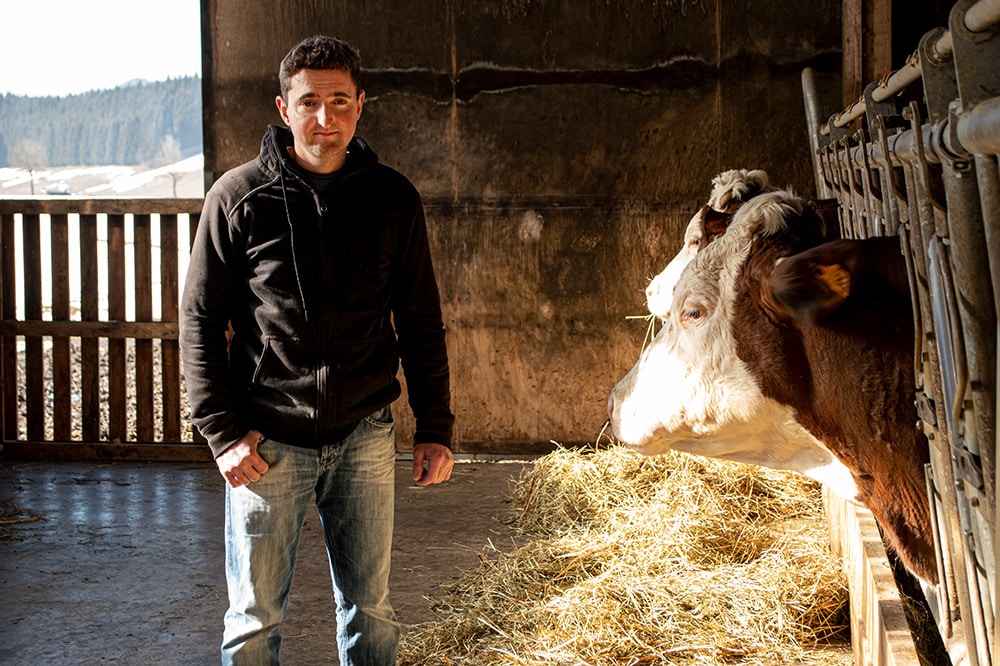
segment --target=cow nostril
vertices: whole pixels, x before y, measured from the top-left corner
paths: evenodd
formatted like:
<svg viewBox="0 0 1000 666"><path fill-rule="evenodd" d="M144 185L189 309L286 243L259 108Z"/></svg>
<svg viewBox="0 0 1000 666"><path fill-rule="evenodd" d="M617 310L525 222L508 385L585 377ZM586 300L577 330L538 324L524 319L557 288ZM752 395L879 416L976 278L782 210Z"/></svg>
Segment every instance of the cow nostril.
<svg viewBox="0 0 1000 666"><path fill-rule="evenodd" d="M609 419L609 424L613 419L614 407L615 405L614 396L612 393L609 397L607 404L607 411Z"/></svg>

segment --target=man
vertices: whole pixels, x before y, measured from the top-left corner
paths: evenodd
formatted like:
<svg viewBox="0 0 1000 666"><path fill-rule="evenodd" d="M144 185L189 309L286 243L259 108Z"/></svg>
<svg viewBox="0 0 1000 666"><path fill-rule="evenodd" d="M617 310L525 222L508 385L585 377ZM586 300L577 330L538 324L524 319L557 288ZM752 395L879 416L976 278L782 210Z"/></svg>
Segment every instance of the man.
<svg viewBox="0 0 1000 666"><path fill-rule="evenodd" d="M206 195L183 294L181 332L185 377L194 423L207 440L226 484L226 564L230 606L226 614L222 654L223 664L278 664L281 623L287 603L301 525L314 493L329 557L337 608L338 642L341 664L395 665L399 629L387 597L392 532L395 446L390 405L402 392L395 375L401 359L416 425L413 459L413 480L422 487L449 479L452 469L449 372L440 304L419 194L405 177L383 164L355 131L364 103L358 51L340 40L317 35L294 46L281 63L277 107L287 127L269 126L257 158L223 175ZM233 329L227 352L227 328Z"/></svg>

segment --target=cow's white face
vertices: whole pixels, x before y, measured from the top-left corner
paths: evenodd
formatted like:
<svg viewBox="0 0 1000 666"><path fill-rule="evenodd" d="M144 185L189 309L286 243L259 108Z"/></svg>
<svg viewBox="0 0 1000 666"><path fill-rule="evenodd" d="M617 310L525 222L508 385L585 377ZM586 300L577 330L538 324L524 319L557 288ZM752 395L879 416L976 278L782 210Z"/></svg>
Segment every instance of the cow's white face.
<svg viewBox="0 0 1000 666"><path fill-rule="evenodd" d="M614 437L647 456L676 450L734 461L795 470L827 484L843 496L855 497L857 490L850 472L817 440L796 422L792 409L764 395L746 364L738 357L732 322L737 273L748 255L754 233L768 233L783 223L788 204L784 192L758 195L739 210L726 234L697 253L677 280L666 323L632 369L614 388L608 403Z"/></svg>
<svg viewBox="0 0 1000 666"><path fill-rule="evenodd" d="M728 224L727 216L733 213L746 201L762 192L770 190L767 173L762 170L739 170L728 170L714 177L707 205L701 208L691 219L685 231L682 248L661 272L646 287L647 306L649 313L664 319L669 317L674 288L684 269L701 249L705 247L714 237L720 235ZM706 237L706 228L711 224L715 227L711 233L712 237Z"/></svg>
<svg viewBox="0 0 1000 666"><path fill-rule="evenodd" d="M705 211L701 210L693 216L685 231L683 247L668 264L649 284L646 289L647 307L650 313L664 319L668 318L670 310L674 288L682 272L698 252L703 242L703 232L702 217Z"/></svg>

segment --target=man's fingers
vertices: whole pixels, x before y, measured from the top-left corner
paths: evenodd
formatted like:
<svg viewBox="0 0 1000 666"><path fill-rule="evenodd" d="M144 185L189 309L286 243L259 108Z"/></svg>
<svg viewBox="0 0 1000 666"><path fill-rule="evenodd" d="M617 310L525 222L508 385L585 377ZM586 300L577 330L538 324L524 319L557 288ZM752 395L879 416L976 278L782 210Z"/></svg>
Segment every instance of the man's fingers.
<svg viewBox="0 0 1000 666"><path fill-rule="evenodd" d="M216 462L224 478L230 486L237 487L255 482L269 469L269 465L257 452L257 445L261 437L259 432L251 431L218 457Z"/></svg>
<svg viewBox="0 0 1000 666"><path fill-rule="evenodd" d="M449 479L453 468L454 462L451 452L443 447L436 448L429 455L422 449L415 450L413 472L413 478L418 486L426 486L440 483Z"/></svg>

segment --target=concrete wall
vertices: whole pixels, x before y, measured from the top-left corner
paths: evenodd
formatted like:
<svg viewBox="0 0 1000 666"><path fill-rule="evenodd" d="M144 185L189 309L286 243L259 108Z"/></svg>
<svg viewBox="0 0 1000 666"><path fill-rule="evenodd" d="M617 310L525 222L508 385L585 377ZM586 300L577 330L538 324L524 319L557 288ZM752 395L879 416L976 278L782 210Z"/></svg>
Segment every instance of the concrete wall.
<svg viewBox="0 0 1000 666"><path fill-rule="evenodd" d="M206 161L215 174L255 156L265 124L281 121L274 106L278 63L290 46L304 36L321 32L347 39L362 51L367 103L358 129L386 162L408 175L424 195L448 330L458 450L519 451L554 440L566 444L596 441L604 423L606 394L637 358L648 323L626 317L645 314L643 288L677 250L684 227L718 171L739 167L767 168L774 181L811 195L812 181L800 84L801 68L813 66L831 83L820 89L839 91L840 0L803 3L786 0L729 3L718 0L377 0L363 2L303 0L205 0ZM413 430L407 409L397 409L402 444Z"/></svg>

